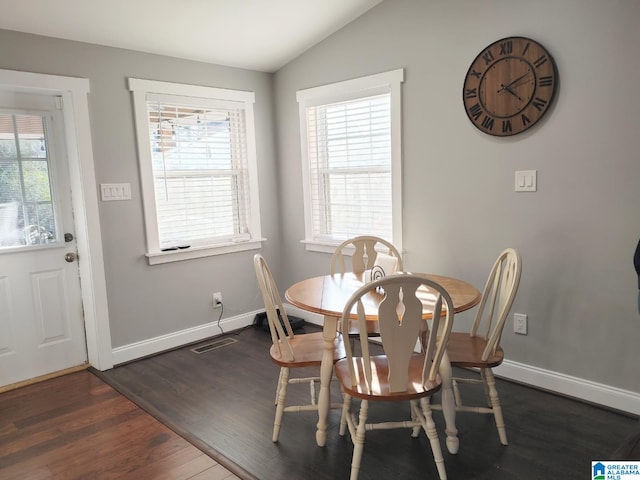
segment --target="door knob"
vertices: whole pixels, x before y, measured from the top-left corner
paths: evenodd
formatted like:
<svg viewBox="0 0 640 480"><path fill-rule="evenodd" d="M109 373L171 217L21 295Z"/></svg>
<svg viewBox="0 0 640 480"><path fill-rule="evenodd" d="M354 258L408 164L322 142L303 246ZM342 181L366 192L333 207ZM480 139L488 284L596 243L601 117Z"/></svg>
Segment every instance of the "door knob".
<svg viewBox="0 0 640 480"><path fill-rule="evenodd" d="M70 252L65 255L65 261L69 263L71 263L75 261L77 257L78 256L74 253Z"/></svg>

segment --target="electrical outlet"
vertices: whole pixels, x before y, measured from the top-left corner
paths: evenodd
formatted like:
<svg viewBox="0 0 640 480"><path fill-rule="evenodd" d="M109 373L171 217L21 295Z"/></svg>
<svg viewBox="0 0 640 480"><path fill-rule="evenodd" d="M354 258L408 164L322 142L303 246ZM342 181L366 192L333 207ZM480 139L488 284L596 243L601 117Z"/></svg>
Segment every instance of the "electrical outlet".
<svg viewBox="0 0 640 480"><path fill-rule="evenodd" d="M222 304L223 299L222 298L222 293L220 292L214 292L213 295L213 302L214 306L218 306L218 305Z"/></svg>
<svg viewBox="0 0 640 480"><path fill-rule="evenodd" d="M527 335L527 315L525 314L514 313L514 333L518 334Z"/></svg>

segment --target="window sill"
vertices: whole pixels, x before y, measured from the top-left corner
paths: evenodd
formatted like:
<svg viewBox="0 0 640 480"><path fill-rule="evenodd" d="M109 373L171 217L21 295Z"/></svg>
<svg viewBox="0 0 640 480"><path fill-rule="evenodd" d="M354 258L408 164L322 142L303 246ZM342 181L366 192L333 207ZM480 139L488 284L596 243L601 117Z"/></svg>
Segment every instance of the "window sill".
<svg viewBox="0 0 640 480"><path fill-rule="evenodd" d="M301 240L300 243L305 244L306 251L309 251L334 254L337 248L343 241L338 240L332 241L308 240ZM350 256L356 251L351 244L350 246L343 247L343 253ZM381 253L388 253L382 245L378 244L376 247L376 250Z"/></svg>
<svg viewBox="0 0 640 480"><path fill-rule="evenodd" d="M342 242L338 241L334 241L332 242L328 241L324 242L316 240L301 240L301 243L305 244L306 251L309 251L334 254L336 247Z"/></svg>
<svg viewBox="0 0 640 480"><path fill-rule="evenodd" d="M261 248L262 242L267 239L258 239L239 243L230 242L214 246L196 247L192 247L182 250L175 250L164 252L145 253L149 265L154 265L199 258L257 249Z"/></svg>

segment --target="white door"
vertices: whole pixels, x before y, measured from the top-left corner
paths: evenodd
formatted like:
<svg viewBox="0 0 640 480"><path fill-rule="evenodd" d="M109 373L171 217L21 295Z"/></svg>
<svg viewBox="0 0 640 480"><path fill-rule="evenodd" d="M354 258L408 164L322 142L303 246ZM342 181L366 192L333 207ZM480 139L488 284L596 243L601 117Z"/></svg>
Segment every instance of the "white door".
<svg viewBox="0 0 640 480"><path fill-rule="evenodd" d="M85 363L87 356L76 247L61 101L55 96L0 91L0 387Z"/></svg>

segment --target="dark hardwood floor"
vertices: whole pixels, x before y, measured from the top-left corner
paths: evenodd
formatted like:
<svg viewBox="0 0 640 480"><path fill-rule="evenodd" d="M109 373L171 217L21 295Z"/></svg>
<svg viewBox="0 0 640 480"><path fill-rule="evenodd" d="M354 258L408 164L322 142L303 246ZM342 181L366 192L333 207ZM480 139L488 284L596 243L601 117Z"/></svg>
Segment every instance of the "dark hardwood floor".
<svg viewBox="0 0 640 480"><path fill-rule="evenodd" d="M199 354L186 347L125 365L97 374L137 404L228 467L239 466L240 478L267 480L328 480L348 478L352 449L349 439L338 436L339 411L331 411L329 435L326 448L317 447L315 441L316 413L285 414L279 443L271 443L274 392L278 371L268 357L269 335L261 330L251 327L216 339L233 339L237 342ZM518 480L558 478L565 480L590 478L591 460L607 460L618 445L639 424L636 418L506 381L498 380L510 444L501 446L492 417L459 412L457 420L461 445L458 455L448 455L444 446L443 422L440 412L434 412L444 454L449 479ZM404 430L368 432L366 440L360 480L438 478L426 436L412 439ZM397 411L394 405L372 405L371 416L406 417L407 411ZM308 393L308 388L291 386L288 393L292 400ZM339 394L336 388L331 392L339 402ZM310 372L295 372L305 376Z"/></svg>
<svg viewBox="0 0 640 480"><path fill-rule="evenodd" d="M173 480L182 479L205 480L229 480L238 478L217 462L168 428L88 371L81 371L0 394L0 479L38 480L43 479L98 479Z"/></svg>

